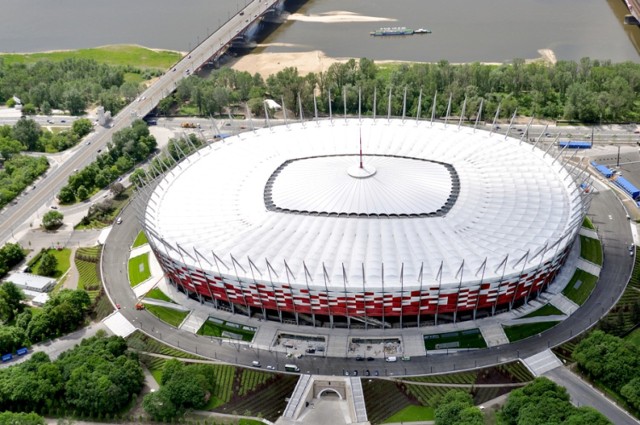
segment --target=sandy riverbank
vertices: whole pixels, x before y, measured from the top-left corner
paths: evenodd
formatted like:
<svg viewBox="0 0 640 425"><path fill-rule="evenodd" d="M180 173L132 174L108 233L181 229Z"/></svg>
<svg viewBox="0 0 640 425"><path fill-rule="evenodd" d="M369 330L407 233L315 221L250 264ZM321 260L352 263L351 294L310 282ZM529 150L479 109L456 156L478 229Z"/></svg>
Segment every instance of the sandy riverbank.
<svg viewBox="0 0 640 425"><path fill-rule="evenodd" d="M251 73L259 73L264 77L275 74L283 69L287 67L294 67L298 69L299 74L304 75L312 72L317 73L327 71L332 64L337 63L346 63L350 58L336 58L327 56L323 51L317 50L303 52L294 52L274 53L270 52L252 53L234 59L230 64L231 68L238 71L247 71ZM549 49L539 49L540 58L527 59L527 62L540 61L555 64L556 60L554 52ZM387 61L376 60L375 64L407 63L411 64L416 62L385 60ZM483 64L500 65L500 63L485 63Z"/></svg>

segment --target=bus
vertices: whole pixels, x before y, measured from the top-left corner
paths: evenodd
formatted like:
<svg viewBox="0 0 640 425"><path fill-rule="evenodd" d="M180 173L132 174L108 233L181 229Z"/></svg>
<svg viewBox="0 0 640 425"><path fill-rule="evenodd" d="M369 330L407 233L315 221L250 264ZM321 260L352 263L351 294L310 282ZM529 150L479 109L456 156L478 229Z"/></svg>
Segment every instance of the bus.
<svg viewBox="0 0 640 425"><path fill-rule="evenodd" d="M285 364L285 371L290 372L300 372L300 371L299 367L293 364Z"/></svg>

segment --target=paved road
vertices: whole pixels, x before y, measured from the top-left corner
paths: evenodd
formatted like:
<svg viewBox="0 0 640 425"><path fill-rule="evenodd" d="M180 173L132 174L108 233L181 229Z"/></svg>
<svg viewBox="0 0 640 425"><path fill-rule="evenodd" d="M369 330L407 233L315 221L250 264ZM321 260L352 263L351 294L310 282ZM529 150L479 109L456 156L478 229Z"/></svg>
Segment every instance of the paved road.
<svg viewBox="0 0 640 425"><path fill-rule="evenodd" d="M626 285L632 268L633 258L628 255L627 247L632 241L629 224L624 209L612 191L604 191L594 196L590 213L594 222L599 228L605 251L605 261L599 282L592 295L583 307L560 324L539 336L526 339L512 344L475 351L444 355L431 355L420 358L415 357L409 362L385 363L382 359L362 363L352 360L307 356L295 361L303 372L341 375L343 370L364 369L379 370L380 375L401 375L441 373L492 365L530 356L550 347L555 346L577 335L595 324L599 318L613 306ZM134 214L134 208L129 208L123 213L124 223L114 228L109 237L104 252L103 261L105 284L113 301L122 305L121 313L136 326L169 344L203 356L232 363L250 365L252 360L259 360L264 364L278 365L282 369L287 360L280 354L236 344L230 344L178 330L160 321L146 311L135 311L134 306L137 301L128 283L126 268L129 249L140 227ZM349 336L357 336L360 331L351 330ZM305 333L313 332L313 328L304 327ZM341 333L346 330L334 330Z"/></svg>
<svg viewBox="0 0 640 425"><path fill-rule="evenodd" d="M591 406L603 414L615 425L636 425L640 422L635 419L615 405L603 395L566 368L561 367L545 373L545 376L562 386L566 388L571 397L572 403L578 406Z"/></svg>

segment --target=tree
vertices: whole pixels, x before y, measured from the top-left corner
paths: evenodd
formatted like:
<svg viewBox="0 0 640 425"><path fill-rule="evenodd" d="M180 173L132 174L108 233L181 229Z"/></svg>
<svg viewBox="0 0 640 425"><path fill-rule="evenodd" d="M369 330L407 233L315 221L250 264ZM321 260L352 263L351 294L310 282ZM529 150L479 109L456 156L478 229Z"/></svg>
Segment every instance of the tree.
<svg viewBox="0 0 640 425"><path fill-rule="evenodd" d="M524 387L511 392L499 415L504 425L546 424L551 425L576 425L586 423L600 425L610 424L608 420L598 412L591 409L579 409L573 406L565 389L546 378L536 378L533 382Z"/></svg>
<svg viewBox="0 0 640 425"><path fill-rule="evenodd" d="M49 211L43 215L42 224L45 229L50 230L56 229L60 227L63 223L64 215L57 211L53 210Z"/></svg>
<svg viewBox="0 0 640 425"><path fill-rule="evenodd" d="M6 323L8 322L12 322L16 316L24 309L22 302L25 298L25 297L21 290L12 282L4 282L0 287L0 320Z"/></svg>
<svg viewBox="0 0 640 425"><path fill-rule="evenodd" d="M442 399L437 404L435 411L435 425L483 425L483 416L481 411L473 405L473 400L470 394L459 390L453 390L446 393Z"/></svg>
<svg viewBox="0 0 640 425"><path fill-rule="evenodd" d="M123 185L120 182L116 182L111 185L110 190L113 195L116 196L120 195L125 189Z"/></svg>
<svg viewBox="0 0 640 425"><path fill-rule="evenodd" d="M7 411L0 413L0 425L18 425L16 424L25 425L46 425L45 419L42 417L34 413L17 413Z"/></svg>
<svg viewBox="0 0 640 425"><path fill-rule="evenodd" d="M37 274L44 276L52 276L56 273L57 261L56 257L49 253L45 251L42 255L40 261L37 271Z"/></svg>
<svg viewBox="0 0 640 425"><path fill-rule="evenodd" d="M176 417L179 413L179 411L166 394L162 390L150 393L145 396L143 402L143 407L146 413L150 415L154 420L163 421L167 421Z"/></svg>
<svg viewBox="0 0 640 425"><path fill-rule="evenodd" d="M77 196L78 200L83 201L87 200L89 197L89 192L85 186L84 185L80 185L76 191L76 198Z"/></svg>
<svg viewBox="0 0 640 425"><path fill-rule="evenodd" d="M74 121L72 125L72 131L80 138L82 138L91 132L93 128L93 126L90 120L85 118L81 118Z"/></svg>
<svg viewBox="0 0 640 425"><path fill-rule="evenodd" d="M75 194L72 188L68 185L66 185L60 189L60 191L57 196L58 199L60 203L65 204L73 203L76 199Z"/></svg>
<svg viewBox="0 0 640 425"><path fill-rule="evenodd" d="M0 159L7 160L21 151L23 147L19 141L0 137Z"/></svg>
<svg viewBox="0 0 640 425"><path fill-rule="evenodd" d="M35 105L31 103L26 103L22 108L22 112L23 116L34 115L35 115L37 111Z"/></svg>
<svg viewBox="0 0 640 425"><path fill-rule="evenodd" d="M634 409L639 410L640 408L640 377L636 377L624 385L621 390L621 394Z"/></svg>
<svg viewBox="0 0 640 425"><path fill-rule="evenodd" d="M38 143L39 139L42 134L42 131L39 125L32 119L23 117L15 124L12 131L12 135L14 139L19 141L24 146L26 150L33 151L38 150Z"/></svg>
<svg viewBox="0 0 640 425"><path fill-rule="evenodd" d="M0 353L13 353L18 349L25 346L25 345L29 345L27 336L25 331L21 328L14 326L0 326Z"/></svg>
<svg viewBox="0 0 640 425"><path fill-rule="evenodd" d="M64 97L64 105L71 115L79 115L83 114L86 107L86 101L83 95L79 90L75 89L70 89L65 92Z"/></svg>

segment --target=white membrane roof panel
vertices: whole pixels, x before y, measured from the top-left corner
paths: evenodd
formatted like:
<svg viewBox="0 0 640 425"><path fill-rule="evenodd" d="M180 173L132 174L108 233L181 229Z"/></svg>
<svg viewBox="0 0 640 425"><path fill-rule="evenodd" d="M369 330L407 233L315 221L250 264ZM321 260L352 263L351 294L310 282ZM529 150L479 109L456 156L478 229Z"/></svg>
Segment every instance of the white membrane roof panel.
<svg viewBox="0 0 640 425"><path fill-rule="evenodd" d="M214 254L226 263L218 265L223 274L268 281L267 260L281 281L288 281L285 263L298 282L307 280L310 286L324 287L325 275L331 286L362 288L363 274L368 287L381 288L383 273L385 289L400 285L400 275L405 288L418 285L421 275L425 284L477 281L486 258L484 279L500 278L507 254L505 274L520 273L527 257L525 269L534 268L555 255L569 240L565 236L583 213L579 190L560 162L520 140L469 128L411 121L366 119L323 121L274 127L240 134L202 149L175 168L156 188L145 214L146 225L169 245L183 249L183 254L161 246L170 256L194 266L217 270ZM275 178L273 200L294 210L412 213L436 208L453 193L450 174L440 163L452 165L460 185L454 205L441 217L357 217L280 212L267 209L264 190L271 176L286 160L299 166ZM376 166L376 174L360 182L347 174L348 163L358 163L360 132L366 163ZM335 161L306 162L296 159L340 155ZM543 257L532 258L547 245ZM416 160L387 160L391 156Z"/></svg>

